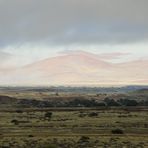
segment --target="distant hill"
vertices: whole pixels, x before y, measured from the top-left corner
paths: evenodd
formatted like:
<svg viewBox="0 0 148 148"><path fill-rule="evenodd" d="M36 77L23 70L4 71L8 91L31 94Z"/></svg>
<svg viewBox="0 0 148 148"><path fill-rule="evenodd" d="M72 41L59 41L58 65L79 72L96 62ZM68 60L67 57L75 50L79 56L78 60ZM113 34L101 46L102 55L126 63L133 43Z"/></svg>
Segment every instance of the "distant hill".
<svg viewBox="0 0 148 148"><path fill-rule="evenodd" d="M114 63L108 62L104 60L97 55L86 52L79 51L57 56L56 57L48 58L26 66L12 70L3 72L0 72L0 83L7 85L37 85L35 86L42 85L57 85L80 86L85 86L116 85L126 85L133 84L131 85L142 84L140 85L148 84L148 70L146 70L148 66L148 60L140 60L132 61L121 63Z"/></svg>
<svg viewBox="0 0 148 148"><path fill-rule="evenodd" d="M22 92L51 92L58 93L56 92L63 93L61 92L66 93L84 93L88 94L92 93L92 94L96 93L94 94L105 93L131 93L135 94L140 93L138 94L147 93L148 91L148 86L134 86L134 85L132 86L115 87L69 87L63 86L55 87L51 86L47 87L0 87L0 92L19 92L17 93Z"/></svg>

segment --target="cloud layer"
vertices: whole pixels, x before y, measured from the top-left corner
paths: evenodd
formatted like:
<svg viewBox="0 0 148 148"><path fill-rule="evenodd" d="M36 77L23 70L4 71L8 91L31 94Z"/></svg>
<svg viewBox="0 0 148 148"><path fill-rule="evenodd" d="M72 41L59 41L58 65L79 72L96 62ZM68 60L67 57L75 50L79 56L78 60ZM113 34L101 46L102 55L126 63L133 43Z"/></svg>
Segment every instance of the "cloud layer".
<svg viewBox="0 0 148 148"><path fill-rule="evenodd" d="M35 44L41 43L49 45L69 45L78 44L82 45L91 44L108 44L115 43L113 44L147 41L148 37L148 16L147 18L148 10L147 8L148 4L148 0L82 0L29 0L0 0L0 47L4 47L19 44L24 44L28 43Z"/></svg>

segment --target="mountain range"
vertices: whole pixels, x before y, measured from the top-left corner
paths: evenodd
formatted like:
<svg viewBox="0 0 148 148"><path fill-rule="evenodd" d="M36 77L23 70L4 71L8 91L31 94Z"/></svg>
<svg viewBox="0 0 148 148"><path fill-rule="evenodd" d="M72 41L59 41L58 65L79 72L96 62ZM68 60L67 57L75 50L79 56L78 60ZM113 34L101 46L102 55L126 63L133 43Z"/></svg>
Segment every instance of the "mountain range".
<svg viewBox="0 0 148 148"><path fill-rule="evenodd" d="M120 53L99 55L81 51L74 52L64 53L55 57L51 57L43 60L38 61L28 65L13 69L0 71L0 81L1 85L77 85L99 85L117 85L140 84L138 85L148 84L148 69L147 71L148 63L148 59L140 59L132 61L115 63L107 61L107 59L120 56Z"/></svg>

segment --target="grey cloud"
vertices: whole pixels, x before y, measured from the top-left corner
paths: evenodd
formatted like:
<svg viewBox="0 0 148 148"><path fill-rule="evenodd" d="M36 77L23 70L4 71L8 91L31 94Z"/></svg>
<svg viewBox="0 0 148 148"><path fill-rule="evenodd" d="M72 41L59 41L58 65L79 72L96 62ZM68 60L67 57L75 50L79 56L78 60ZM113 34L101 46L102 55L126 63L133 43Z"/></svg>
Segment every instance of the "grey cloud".
<svg viewBox="0 0 148 148"><path fill-rule="evenodd" d="M35 43L36 44L41 42L52 45L83 44L97 44L122 43L142 41L148 39L148 16L147 18L148 10L147 8L148 4L148 0L41 0L0 0L0 46L7 46L15 44Z"/></svg>

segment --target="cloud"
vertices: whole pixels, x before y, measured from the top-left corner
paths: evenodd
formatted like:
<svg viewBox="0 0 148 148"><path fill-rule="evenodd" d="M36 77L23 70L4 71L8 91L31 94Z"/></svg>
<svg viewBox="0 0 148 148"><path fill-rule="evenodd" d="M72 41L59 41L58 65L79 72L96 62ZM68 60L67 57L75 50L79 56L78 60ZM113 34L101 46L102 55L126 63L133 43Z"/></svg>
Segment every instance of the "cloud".
<svg viewBox="0 0 148 148"><path fill-rule="evenodd" d="M2 61L10 58L12 55L8 53L0 51L0 60Z"/></svg>
<svg viewBox="0 0 148 148"><path fill-rule="evenodd" d="M148 38L148 16L147 18L148 10L147 8L148 2L147 0L106 0L53 0L21 0L12 0L14 1L6 0L0 0L0 46L3 47L10 46L18 44L24 44L28 43L33 44L37 44L41 43L49 45L56 45L58 46L78 44L82 45L93 44L115 44L135 42L146 41Z"/></svg>
<svg viewBox="0 0 148 148"><path fill-rule="evenodd" d="M83 55L90 56L90 55L99 59L106 60L117 59L121 59L119 58L125 57L129 55L131 55L131 53L125 53L119 52L103 53L97 54L81 50L64 50L60 52L58 52L60 56L61 55L72 55L70 54L75 55L81 55L79 54Z"/></svg>
<svg viewBox="0 0 148 148"><path fill-rule="evenodd" d="M114 52L112 53L103 53L98 55L99 58L105 60L119 59L123 57L125 57L131 54L129 53L124 53L118 52Z"/></svg>
<svg viewBox="0 0 148 148"><path fill-rule="evenodd" d="M7 67L11 62L10 60L14 57L10 54L5 52L0 51L0 69ZM10 61L10 62L9 62ZM9 63L9 64L8 63ZM6 65L7 65L7 66Z"/></svg>

